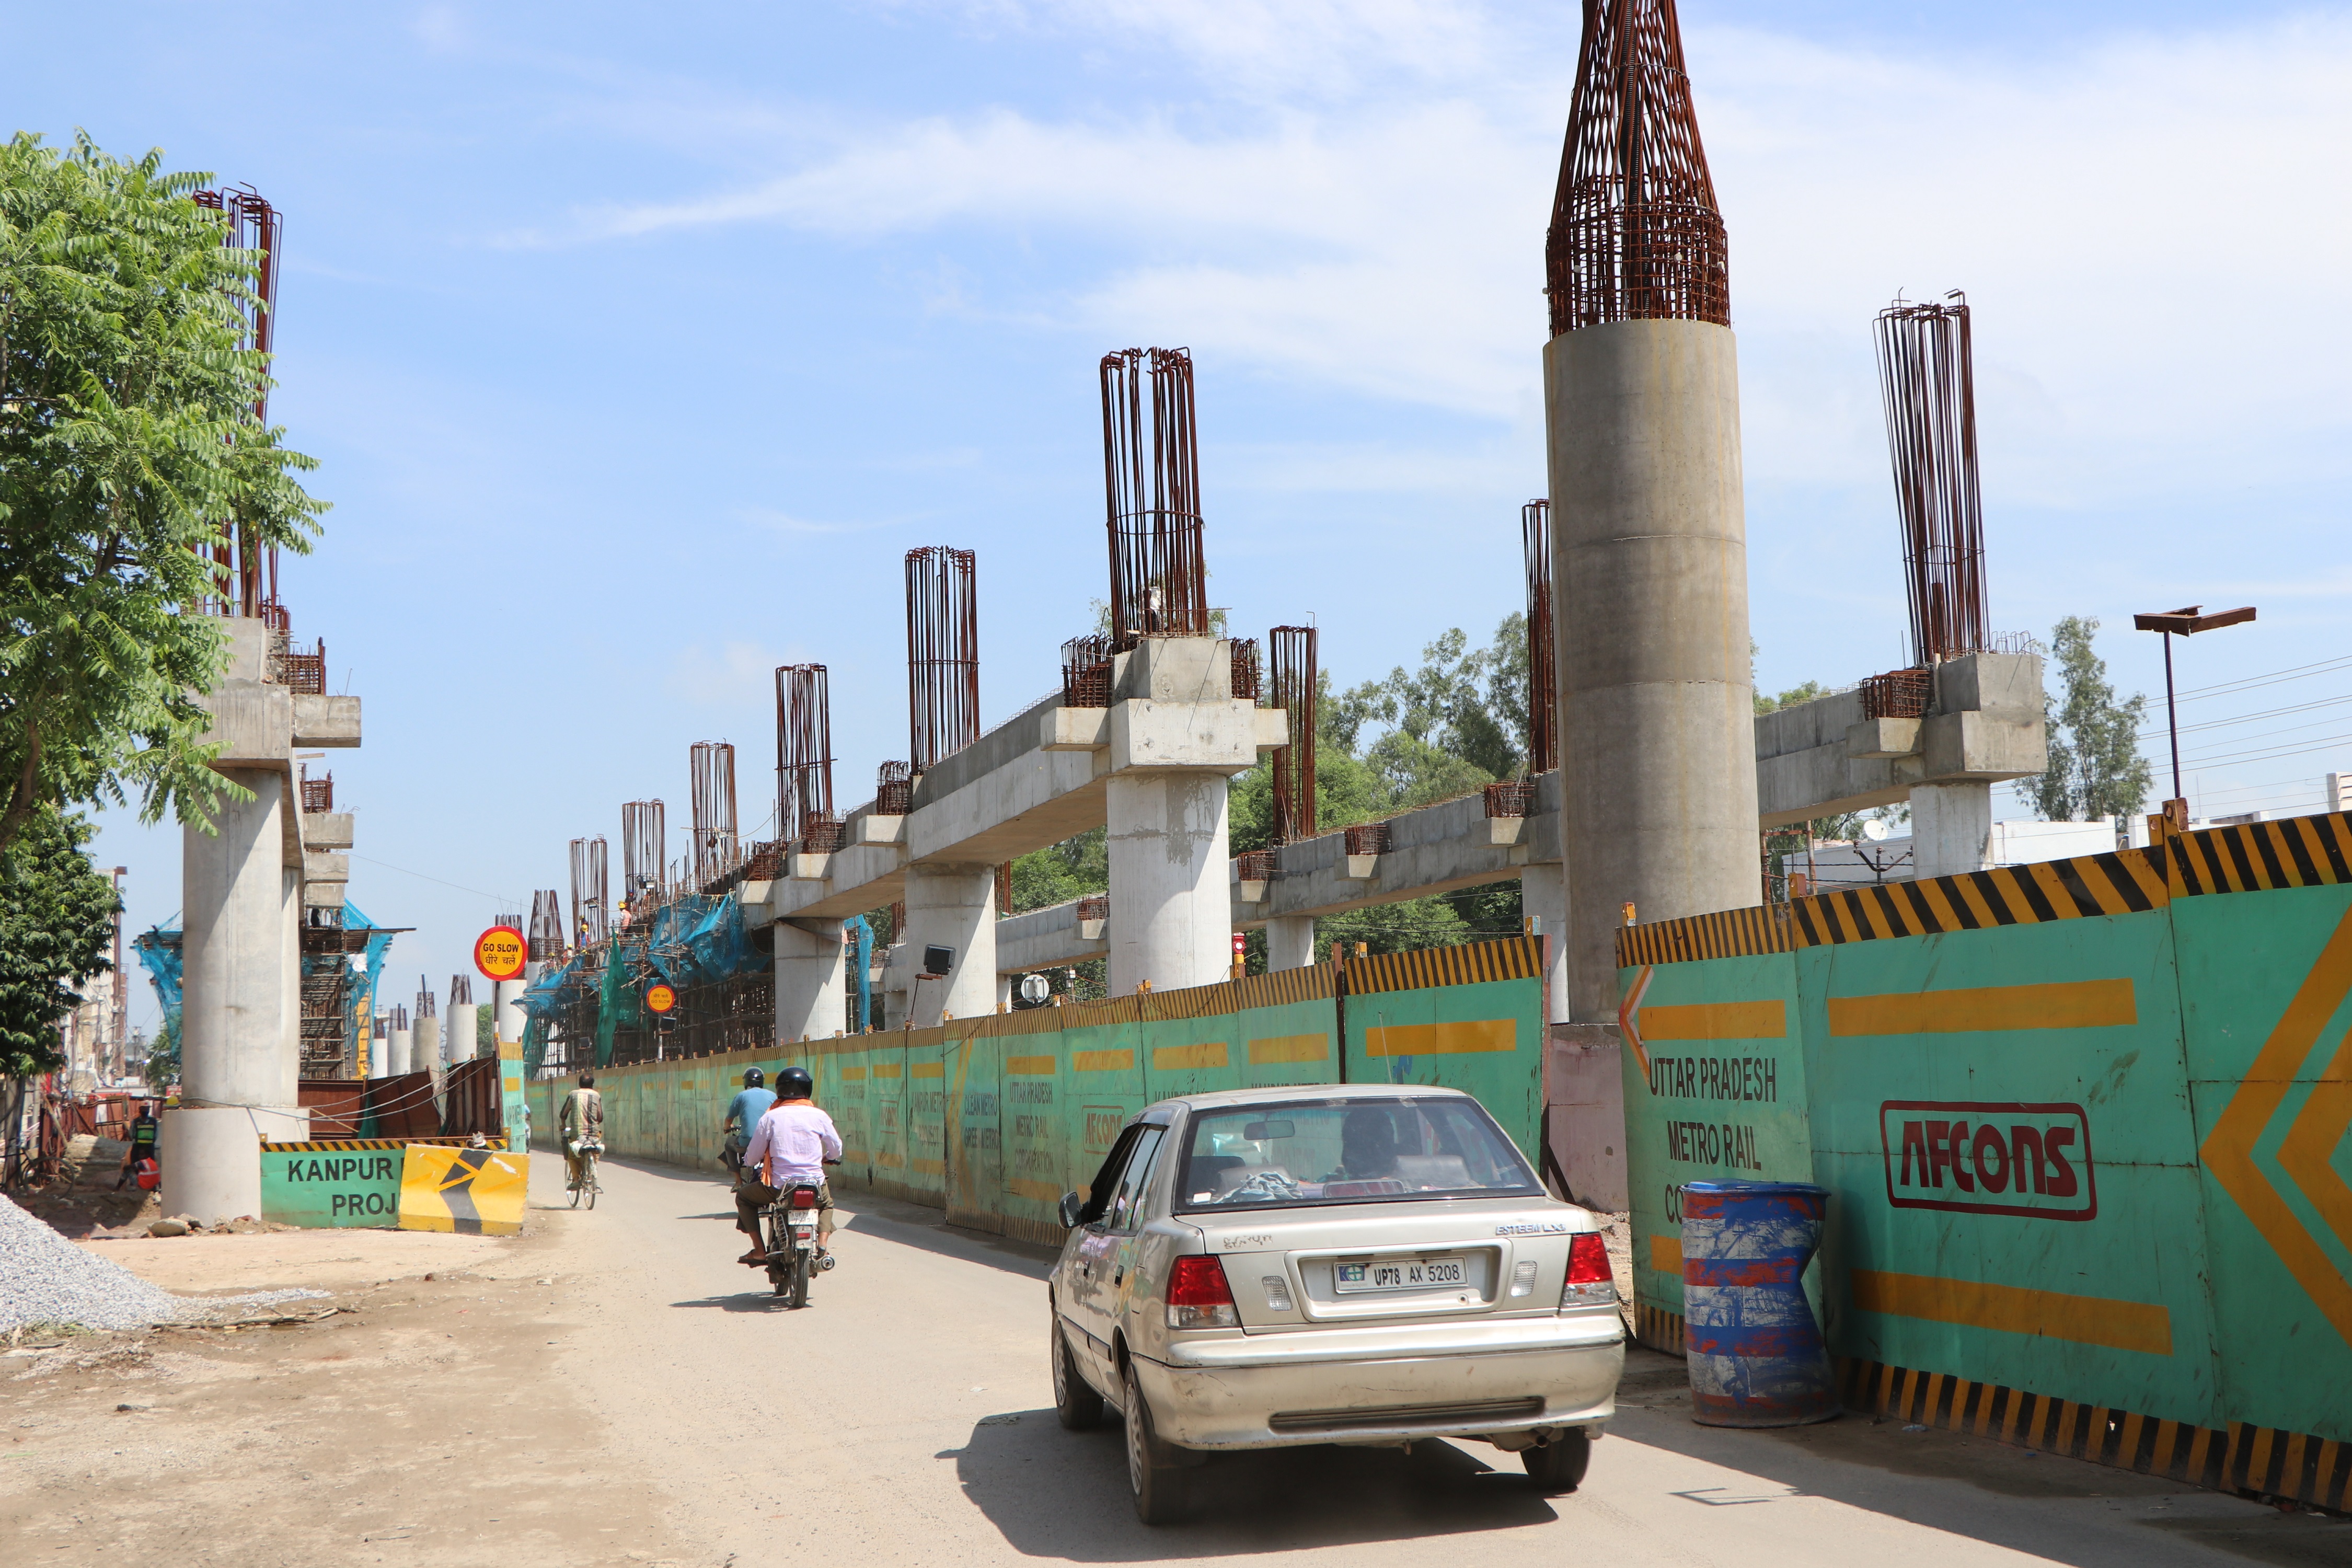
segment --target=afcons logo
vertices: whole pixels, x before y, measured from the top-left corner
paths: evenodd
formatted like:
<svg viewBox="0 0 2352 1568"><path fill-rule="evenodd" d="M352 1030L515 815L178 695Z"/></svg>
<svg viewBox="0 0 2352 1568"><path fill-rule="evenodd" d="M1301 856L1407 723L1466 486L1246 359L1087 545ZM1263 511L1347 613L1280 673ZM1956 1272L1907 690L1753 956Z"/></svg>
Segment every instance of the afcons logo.
<svg viewBox="0 0 2352 1568"><path fill-rule="evenodd" d="M2096 1215L2096 1202L2087 1115L2080 1105L2055 1103L1888 1101L1881 1105L1881 1125L1888 1197L1894 1206L2061 1220L2089 1220Z"/></svg>

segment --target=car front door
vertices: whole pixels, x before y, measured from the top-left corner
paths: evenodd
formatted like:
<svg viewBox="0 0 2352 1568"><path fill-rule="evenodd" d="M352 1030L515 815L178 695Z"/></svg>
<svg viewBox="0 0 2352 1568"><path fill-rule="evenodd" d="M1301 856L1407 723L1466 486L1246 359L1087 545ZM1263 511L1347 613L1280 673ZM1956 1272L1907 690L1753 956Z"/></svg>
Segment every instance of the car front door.
<svg viewBox="0 0 2352 1568"><path fill-rule="evenodd" d="M1079 1331L1073 1347L1087 1358L1091 1379L1097 1387L1116 1393L1118 1386L1111 1343L1124 1268L1119 1257L1121 1243L1131 1238L1120 1226L1131 1223L1142 1183L1165 1129L1134 1124L1123 1131L1097 1176L1082 1215L1080 1234L1065 1257L1065 1283L1072 1323Z"/></svg>

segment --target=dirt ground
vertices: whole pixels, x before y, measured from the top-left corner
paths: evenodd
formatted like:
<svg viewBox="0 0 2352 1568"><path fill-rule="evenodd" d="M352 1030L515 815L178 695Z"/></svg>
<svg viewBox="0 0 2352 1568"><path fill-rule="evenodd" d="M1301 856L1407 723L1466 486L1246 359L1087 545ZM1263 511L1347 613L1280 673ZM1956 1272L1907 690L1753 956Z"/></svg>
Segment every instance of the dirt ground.
<svg viewBox="0 0 2352 1568"><path fill-rule="evenodd" d="M332 1291L329 1300L289 1303L287 1310L336 1310L312 1324L235 1330L175 1329L26 1342L0 1358L0 1532L16 1564L123 1552L188 1566L355 1563L477 1564L553 1553L571 1563L662 1563L656 1492L596 1463L606 1436L555 1370L556 1347L572 1327L553 1226L519 1238L491 1238L381 1230L306 1230L86 1243L164 1289L199 1295L300 1286Z"/></svg>

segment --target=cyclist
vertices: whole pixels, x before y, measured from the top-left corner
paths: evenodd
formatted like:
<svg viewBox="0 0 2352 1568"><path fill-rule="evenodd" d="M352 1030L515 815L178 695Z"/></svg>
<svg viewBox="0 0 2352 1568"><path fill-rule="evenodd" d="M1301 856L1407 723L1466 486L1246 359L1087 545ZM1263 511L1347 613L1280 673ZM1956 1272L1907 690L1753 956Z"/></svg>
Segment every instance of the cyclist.
<svg viewBox="0 0 2352 1568"><path fill-rule="evenodd" d="M833 1205L823 1165L841 1160L844 1147L831 1117L813 1104L813 1077L804 1068L790 1067L778 1073L776 1103L759 1120L745 1154L745 1168L735 1193L739 1228L751 1237L751 1248L738 1261L762 1267L768 1260L760 1227L760 1208L775 1201L795 1184L814 1184L819 1194L819 1257L834 1228Z"/></svg>
<svg viewBox="0 0 2352 1568"><path fill-rule="evenodd" d="M730 1103L722 1125L725 1141L722 1161L740 1173L742 1169L742 1152L754 1128L777 1099L774 1093L764 1087L764 1074L756 1067L746 1069L742 1077L742 1087Z"/></svg>
<svg viewBox="0 0 2352 1568"><path fill-rule="evenodd" d="M566 1162L568 1177L567 1190L578 1188L583 1177L579 1147L584 1140L602 1141L603 1121L601 1096L594 1089L593 1073L583 1072L578 1078L576 1089L566 1097L559 1113L559 1135Z"/></svg>

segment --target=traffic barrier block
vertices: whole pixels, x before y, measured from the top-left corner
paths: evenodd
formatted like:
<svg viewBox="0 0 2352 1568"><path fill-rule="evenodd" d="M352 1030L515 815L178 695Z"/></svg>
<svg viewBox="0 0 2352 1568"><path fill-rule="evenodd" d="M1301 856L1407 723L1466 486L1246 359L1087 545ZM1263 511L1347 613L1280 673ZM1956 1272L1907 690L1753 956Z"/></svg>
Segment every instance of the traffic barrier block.
<svg viewBox="0 0 2352 1568"><path fill-rule="evenodd" d="M513 1235L522 1230L530 1155L485 1148L453 1148L411 1145L405 1150L401 1180L398 1219L400 1228L478 1235Z"/></svg>

